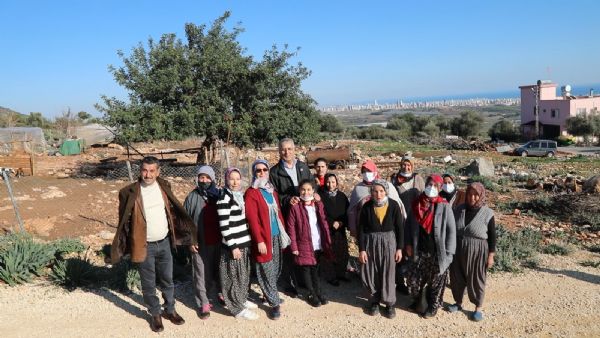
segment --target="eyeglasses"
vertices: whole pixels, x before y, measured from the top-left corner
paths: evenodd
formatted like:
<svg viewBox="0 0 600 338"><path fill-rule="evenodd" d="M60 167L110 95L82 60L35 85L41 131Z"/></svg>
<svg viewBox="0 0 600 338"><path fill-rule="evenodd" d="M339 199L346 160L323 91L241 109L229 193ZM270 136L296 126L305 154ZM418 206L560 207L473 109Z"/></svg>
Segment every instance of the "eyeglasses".
<svg viewBox="0 0 600 338"><path fill-rule="evenodd" d="M270 170L266 168L258 168L260 169L256 169L255 172L256 173L264 172L268 172Z"/></svg>

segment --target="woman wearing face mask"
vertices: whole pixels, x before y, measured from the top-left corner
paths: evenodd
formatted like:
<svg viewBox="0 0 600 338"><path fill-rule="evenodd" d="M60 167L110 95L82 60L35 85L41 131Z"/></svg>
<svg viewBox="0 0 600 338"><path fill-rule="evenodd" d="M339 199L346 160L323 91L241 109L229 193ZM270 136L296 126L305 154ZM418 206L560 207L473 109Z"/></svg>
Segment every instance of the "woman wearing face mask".
<svg viewBox="0 0 600 338"><path fill-rule="evenodd" d="M222 196L217 203L217 211L219 218L219 224L222 237L222 246L219 270L224 300L229 311L237 318L251 320L255 320L259 316L251 309L256 309L257 305L247 300L250 275L250 262L249 257L250 237L245 214L245 204L241 188L241 171L236 168L228 168L225 174L225 188Z"/></svg>
<svg viewBox="0 0 600 338"><path fill-rule="evenodd" d="M441 189L440 196L446 199L446 200L451 206L454 210L461 204L465 203L465 199L466 195L463 191L457 188L454 183L454 177L449 174L445 174L441 177L443 177L444 183Z"/></svg>
<svg viewBox="0 0 600 338"><path fill-rule="evenodd" d="M186 196L184 207L196 225L198 245L190 247L193 268L192 273L196 303L199 308L198 315L201 319L208 319L212 306L208 296L216 296L218 300L222 302L222 295L220 294L219 267L221 243L221 235L219 227L216 203L222 192L215 186L215 173L212 167L205 165L200 165L197 170L196 188Z"/></svg>
<svg viewBox="0 0 600 338"><path fill-rule="evenodd" d="M413 204L412 213L409 224L410 228L408 232L411 236L405 249L408 256L412 257L413 263L407 278L410 295L416 299L427 285L425 296L428 306L422 314L424 318L434 317L443 302L443 294L448 273L448 269L452 261L456 248L456 229L454 215L450 206L444 198L438 195L444 180L438 175L432 175L427 178L424 191ZM412 307L416 307L416 303Z"/></svg>
<svg viewBox="0 0 600 338"><path fill-rule="evenodd" d="M391 181L398 193L400 198L405 206L411 206L412 203L425 188L425 183L422 177L418 174L414 172L414 163L412 157L404 156L401 161L399 171L391 177ZM411 213L411 209L407 207L407 214Z"/></svg>
<svg viewBox="0 0 600 338"><path fill-rule="evenodd" d="M487 269L493 267L496 241L496 235L494 213L486 204L485 188L481 183L477 182L469 185L466 192L466 204L462 204L455 212L458 245L456 255L450 269L451 288L455 304L448 306L448 312L456 312L462 309L463 297L466 289L470 301L475 305L475 309L470 318L475 321L483 320L482 308L484 299Z"/></svg>
<svg viewBox="0 0 600 338"><path fill-rule="evenodd" d="M348 225L351 235L356 236L356 231L358 219L362 206L371 199L371 187L374 180L380 178L377 167L372 160L366 160L361 167L361 171L362 181L355 186L351 194L349 207L348 210ZM404 219L406 219L406 210L395 189L390 189L387 196L399 204Z"/></svg>
<svg viewBox="0 0 600 338"><path fill-rule="evenodd" d="M339 286L339 281L350 281L346 276L346 269L349 259L348 242L346 234L347 222L347 210L349 205L349 201L347 197L343 192L339 190L339 184L337 176L332 173L325 175L325 184L326 190L321 193L323 203L332 240L332 249L334 253L333 267L330 270L332 278L327 281L334 286Z"/></svg>
<svg viewBox="0 0 600 338"><path fill-rule="evenodd" d="M330 258L332 257L331 248L331 239L322 201L315 201L314 196L315 192L312 180L305 180L299 183L299 195L301 202L295 205L291 206L290 211L286 220L286 229L291 241L290 248L294 257L294 263L298 266L304 280L308 292L307 302L314 307L325 305L329 302L324 295L320 286L318 273L320 264L323 256Z"/></svg>
<svg viewBox="0 0 600 338"><path fill-rule="evenodd" d="M402 248L404 244L404 219L399 204L395 201L388 198L389 183L383 180L374 180L371 189L371 199L362 208L358 225L359 260L361 264L360 274L362 283L368 294L368 303L365 309L366 313L373 316L379 312L380 303L384 303L383 315L390 319L396 316L394 306L396 301L395 280L395 273L396 265L402 258Z"/></svg>
<svg viewBox="0 0 600 338"><path fill-rule="evenodd" d="M281 301L277 288L277 281L281 273L282 263L281 251L290 244L290 240L286 232L277 193L269 181L269 167L267 161L260 159L253 162L252 169L254 174L252 185L246 192L244 196L245 206L245 212L248 223L251 238L252 258L255 265L258 282L266 299L270 306L269 318L275 320L281 317L280 305Z"/></svg>

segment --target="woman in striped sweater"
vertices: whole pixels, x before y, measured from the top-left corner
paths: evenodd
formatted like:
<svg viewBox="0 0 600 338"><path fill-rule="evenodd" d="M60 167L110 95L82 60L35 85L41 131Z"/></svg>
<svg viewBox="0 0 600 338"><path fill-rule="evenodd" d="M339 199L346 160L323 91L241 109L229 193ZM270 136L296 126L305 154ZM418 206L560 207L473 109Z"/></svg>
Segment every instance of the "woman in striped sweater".
<svg viewBox="0 0 600 338"><path fill-rule="evenodd" d="M250 260L249 256L250 236L245 215L245 205L241 185L241 174L238 168L228 168L225 174L225 187L223 195L217 203L217 210L220 230L222 237L222 247L220 261L220 276L225 303L230 312L237 318L251 320L257 319L259 315L251 310L256 309L257 305L247 300L250 274Z"/></svg>

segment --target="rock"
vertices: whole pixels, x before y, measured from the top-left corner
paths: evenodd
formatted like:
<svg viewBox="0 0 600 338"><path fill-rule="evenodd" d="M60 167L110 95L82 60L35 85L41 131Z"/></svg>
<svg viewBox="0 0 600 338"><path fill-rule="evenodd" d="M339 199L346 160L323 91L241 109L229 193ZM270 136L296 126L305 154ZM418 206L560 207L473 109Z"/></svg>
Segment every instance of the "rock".
<svg viewBox="0 0 600 338"><path fill-rule="evenodd" d="M59 173L55 176L58 178L69 178L70 176L69 174L65 173Z"/></svg>
<svg viewBox="0 0 600 338"><path fill-rule="evenodd" d="M471 176L485 176L489 177L494 176L495 173L494 170L493 160L482 157L472 161L468 166L463 169L466 175Z"/></svg>
<svg viewBox="0 0 600 338"><path fill-rule="evenodd" d="M600 175L595 175L590 178L584 182L583 187L583 191L589 193L600 193Z"/></svg>
<svg viewBox="0 0 600 338"><path fill-rule="evenodd" d="M109 240L113 239L115 234L111 232L104 230L97 235L101 238L105 240Z"/></svg>
<svg viewBox="0 0 600 338"><path fill-rule="evenodd" d="M514 209L513 214L513 215L518 216L520 216L521 212L520 209Z"/></svg>
<svg viewBox="0 0 600 338"><path fill-rule="evenodd" d="M106 146L109 148L117 149L123 151L125 148L122 146L118 144L112 143L111 143Z"/></svg>
<svg viewBox="0 0 600 338"><path fill-rule="evenodd" d="M445 163L451 162L453 159L451 155L449 155L443 158L443 159Z"/></svg>

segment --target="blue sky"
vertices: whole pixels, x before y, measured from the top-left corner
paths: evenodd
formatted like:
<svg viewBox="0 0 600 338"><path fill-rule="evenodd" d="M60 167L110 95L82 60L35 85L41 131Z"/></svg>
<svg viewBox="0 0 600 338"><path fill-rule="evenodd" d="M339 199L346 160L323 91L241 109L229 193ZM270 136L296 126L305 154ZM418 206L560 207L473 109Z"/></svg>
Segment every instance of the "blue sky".
<svg viewBox="0 0 600 338"><path fill-rule="evenodd" d="M320 105L342 104L368 100L485 93L514 90L520 85L533 83L538 79L550 79L561 84L582 85L600 82L600 1L511 0L485 1L299 1L144 1L140 0L100 1L50 1L2 0L0 4L0 105L24 113L39 111L48 116L59 115L69 107L76 112L82 110L99 115L93 107L102 94L126 99L126 92L116 84L107 69L108 65L122 65L116 53L119 49L128 54L137 43L172 32L184 39L183 28L186 22L209 24L226 10L232 10L231 27L239 21L246 30L239 39L249 54L258 58L274 44L302 48L294 62L301 62L313 72L303 85L304 90L315 98Z"/></svg>

